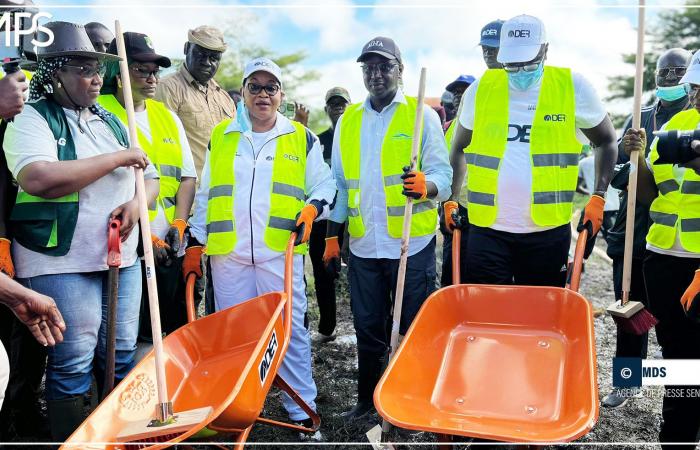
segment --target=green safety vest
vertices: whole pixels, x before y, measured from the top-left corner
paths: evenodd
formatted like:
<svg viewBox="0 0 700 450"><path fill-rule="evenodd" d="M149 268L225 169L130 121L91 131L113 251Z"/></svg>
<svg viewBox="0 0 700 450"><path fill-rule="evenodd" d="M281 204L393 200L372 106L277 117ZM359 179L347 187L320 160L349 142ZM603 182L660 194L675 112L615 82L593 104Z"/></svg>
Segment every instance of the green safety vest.
<svg viewBox="0 0 700 450"><path fill-rule="evenodd" d="M65 256L70 248L79 212L79 196L77 192L57 198L48 199L31 195L23 191L19 191L10 219L14 237L21 245L33 251L52 256ZM76 160L77 156L74 143L63 108L54 102L42 99L25 105L34 108L46 121L57 142L57 156L60 161ZM121 146L128 147L128 139L126 131L115 117L111 116L106 123Z"/></svg>
<svg viewBox="0 0 700 450"><path fill-rule="evenodd" d="M179 131L177 125L170 112L163 103L150 99L146 99L146 108L152 140L148 141L141 131L137 129L137 134L140 147L144 150L156 168L160 177L159 181L160 189L156 203L149 205L149 220L153 221L157 214L157 205L160 204L169 223L173 222L175 214L176 196L180 185L183 164L181 143L179 137ZM99 95L98 103L119 118L123 124L127 125L127 116L125 110L114 95Z"/></svg>
<svg viewBox="0 0 700 450"><path fill-rule="evenodd" d="M530 149L532 173L531 216L537 226L558 226L568 223L571 218L574 194L578 178L578 166L581 144L576 137L574 87L570 69L546 66L530 134ZM474 128L471 142L466 151L469 219L472 224L483 227L489 227L495 222L498 210L498 183L499 171L507 144L509 112L508 81L506 71L499 69L488 69L480 80L476 95Z"/></svg>
<svg viewBox="0 0 700 450"><path fill-rule="evenodd" d="M305 187L307 154L313 142L307 138L306 128L299 123L291 121L295 131L281 136L276 140L276 150L273 165L268 222L264 235L264 241L270 249L281 252L285 251L291 232L296 229L296 216L305 205L306 197ZM215 126L211 137L209 161L210 177L206 221L207 232L208 236L206 250L207 255L221 255L228 254L234 250L237 238L234 213L235 189L235 156L241 136L239 131L225 131L233 119L227 119ZM307 244L295 246L295 253L305 254L309 248Z"/></svg>
<svg viewBox="0 0 700 450"><path fill-rule="evenodd" d="M445 139L448 152L448 156L451 151L452 139L453 141L455 131L456 131L458 120L457 115L452 121L445 134ZM466 175L460 192L458 202L464 206L468 205L467 204L467 179ZM467 148L466 147L462 150L466 153Z"/></svg>
<svg viewBox="0 0 700 450"><path fill-rule="evenodd" d="M403 187L403 167L409 165L411 160L411 148L417 103L414 97L406 97L407 104L398 104L382 142L381 153L381 162L386 206L387 228L390 237L401 239L406 198L402 193ZM357 238L365 235L365 228L360 206L361 197L360 186L360 165L362 150L360 146L360 138L364 108L362 102L348 106L343 115L340 131L340 150L344 175L348 191L348 229L350 236ZM411 237L430 235L435 232L437 221L437 209L434 201L428 199L413 201L413 213L411 223ZM364 151L374 151L374 149L367 149ZM420 165L420 153L418 159Z"/></svg>
<svg viewBox="0 0 700 450"><path fill-rule="evenodd" d="M662 249L670 249L675 243L678 225L680 227L680 243L685 250L696 253L700 253L700 176L691 169L686 169L680 186L673 175L673 164L653 164L659 157L657 149L657 139L652 144L649 157L653 167L654 179L658 189L658 196L650 206L650 216L653 222L650 228L646 239L649 244ZM694 108L676 114L666 123L665 130L694 130L700 122L700 115Z"/></svg>

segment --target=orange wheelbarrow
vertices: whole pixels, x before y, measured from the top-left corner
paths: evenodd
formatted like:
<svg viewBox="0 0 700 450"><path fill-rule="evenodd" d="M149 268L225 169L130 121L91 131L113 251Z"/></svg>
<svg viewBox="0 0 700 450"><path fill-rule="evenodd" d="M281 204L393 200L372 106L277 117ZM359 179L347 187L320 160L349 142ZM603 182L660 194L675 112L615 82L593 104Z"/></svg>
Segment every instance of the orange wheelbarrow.
<svg viewBox="0 0 700 450"><path fill-rule="evenodd" d="M255 422L266 423L304 432L315 432L321 423L319 417L277 373L290 341L291 334L292 302L293 233L286 248L284 292L274 292L263 295L187 324L169 335L162 341L166 358L167 388L175 412L211 407L212 411L202 423L179 434L166 436L167 442L118 443L118 437L129 425L151 417L157 402L155 379L154 352L150 352L114 389L65 443L63 448L103 449L164 448L188 438L204 427L233 434L238 448L242 448ZM289 394L312 417L313 427L309 428L259 417L269 390L273 383ZM187 279L188 303L188 319L195 319L193 303L194 274Z"/></svg>
<svg viewBox="0 0 700 450"><path fill-rule="evenodd" d="M459 230L453 237L453 275L455 285L438 290L426 300L378 384L374 394L374 403L381 416L397 427L436 433L442 442L450 442L455 435L506 442L541 443L572 441L586 434L596 423L599 408L593 315L590 303L578 292L587 232L582 232L578 239L568 288L520 286L459 285Z"/></svg>

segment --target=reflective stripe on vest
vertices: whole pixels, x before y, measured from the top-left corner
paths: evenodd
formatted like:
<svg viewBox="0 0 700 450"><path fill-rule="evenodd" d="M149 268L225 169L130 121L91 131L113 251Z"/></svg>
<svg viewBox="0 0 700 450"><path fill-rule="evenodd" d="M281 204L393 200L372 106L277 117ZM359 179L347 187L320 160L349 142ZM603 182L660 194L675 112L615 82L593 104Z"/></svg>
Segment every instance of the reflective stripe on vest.
<svg viewBox="0 0 700 450"><path fill-rule="evenodd" d="M152 141L148 141L139 128L137 132L140 147L146 152L150 160L159 172L160 180L159 179L160 189L156 204L149 205L149 218L152 222L157 214L157 204L161 204L169 224L174 220L176 197L180 184L183 164L181 144L179 138L179 131L177 125L170 112L163 103L150 99L146 99L146 108ZM126 112L114 95L102 95L97 98L100 105L115 115L126 125L127 121Z"/></svg>
<svg viewBox="0 0 700 450"><path fill-rule="evenodd" d="M543 77L530 135L530 148L532 177L531 216L537 226L558 226L570 222L573 205L573 198L578 178L578 160L582 145L576 138L575 117L575 102L573 80L569 69L546 66ZM478 226L489 227L495 222L498 212L498 182L500 166L506 150L509 124L509 86L506 72L500 69L489 69L480 80L476 95L474 128L471 142L466 151L469 221Z"/></svg>
<svg viewBox="0 0 700 450"><path fill-rule="evenodd" d="M696 253L700 253L700 177L691 169L686 169L680 185L674 176L672 164L653 164L659 157L657 149L657 138L652 144L649 156L652 165L654 178L658 189L659 194L650 207L650 215L652 223L646 238L648 243L658 248L665 249L671 249L676 241L677 227L680 227L680 244L685 250ZM663 130L694 130L700 122L700 115L694 108L676 114L667 123Z"/></svg>
<svg viewBox="0 0 700 450"><path fill-rule="evenodd" d="M402 234L403 214L407 198L402 194L403 183L400 177L403 173L402 168L410 163L412 137L417 107L417 99L410 97L406 97L407 104L398 103L382 142L381 155L381 162L387 213L387 226L389 237L400 238ZM360 184L360 175L361 155L360 140L364 107L362 102L348 106L343 116L340 132L340 148L343 170L348 190L348 229L351 236L356 238L365 235L365 228L360 206L361 199ZM435 232L437 220L437 211L434 200L414 201L411 228L411 237L428 235Z"/></svg>
<svg viewBox="0 0 700 450"><path fill-rule="evenodd" d="M289 236L296 227L296 217L305 204L306 196L305 188L307 147L306 128L297 122L291 122L296 131L281 136L276 139L276 147L272 173L268 223L264 235L264 241L270 249L281 252L285 251ZM225 132L232 119L227 119L215 127L212 133L209 158L210 164L210 184L207 208L206 223L208 236L206 250L207 255L221 255L231 253L234 249L237 241L234 213L235 187L235 156L241 136L240 132L235 131ZM308 246L304 244L295 247L295 253L307 253Z"/></svg>

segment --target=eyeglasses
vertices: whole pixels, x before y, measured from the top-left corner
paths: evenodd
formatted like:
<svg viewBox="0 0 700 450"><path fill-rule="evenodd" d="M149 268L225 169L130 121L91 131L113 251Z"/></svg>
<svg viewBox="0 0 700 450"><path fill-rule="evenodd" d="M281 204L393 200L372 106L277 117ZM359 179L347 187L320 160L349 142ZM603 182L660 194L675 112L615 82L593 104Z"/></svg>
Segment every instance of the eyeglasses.
<svg viewBox="0 0 700 450"><path fill-rule="evenodd" d="M676 77L682 77L686 72L686 67L670 67L668 68L658 69L657 71L657 75L662 78L667 78L672 71Z"/></svg>
<svg viewBox="0 0 700 450"><path fill-rule="evenodd" d="M129 69L133 70L136 77L142 79L147 79L151 76L159 80L161 70L157 69L152 71L139 67L134 66Z"/></svg>
<svg viewBox="0 0 700 450"><path fill-rule="evenodd" d="M537 62L529 63L523 65L521 64L516 65L512 64L504 64L504 71L511 73L516 73L520 71L531 72L537 70L540 64L540 61Z"/></svg>
<svg viewBox="0 0 700 450"><path fill-rule="evenodd" d="M66 64L62 67L69 68L69 70L83 78L90 79L97 75L104 77L106 70L106 66L99 64L92 66L78 66Z"/></svg>
<svg viewBox="0 0 700 450"><path fill-rule="evenodd" d="M385 75L390 73L398 65L390 63L381 63L379 64L363 64L361 65L363 73L366 75L373 73L378 70Z"/></svg>
<svg viewBox="0 0 700 450"><path fill-rule="evenodd" d="M276 84L262 85L255 83L250 82L246 85L249 93L253 95L258 95L263 89L270 97L275 95L280 91L280 86Z"/></svg>

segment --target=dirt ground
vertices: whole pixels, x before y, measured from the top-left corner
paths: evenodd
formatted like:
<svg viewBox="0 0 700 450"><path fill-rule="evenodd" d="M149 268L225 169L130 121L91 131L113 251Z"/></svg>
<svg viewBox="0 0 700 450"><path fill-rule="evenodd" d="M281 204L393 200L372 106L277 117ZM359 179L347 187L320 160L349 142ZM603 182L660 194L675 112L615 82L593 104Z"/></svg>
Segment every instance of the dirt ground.
<svg viewBox="0 0 700 450"><path fill-rule="evenodd" d="M345 268L337 287L338 311L337 340L326 344L313 347L314 378L318 387L317 407L322 417L322 440L318 442L300 439L297 433L260 424L255 426L249 438L249 445L264 445L268 448L303 449L316 448L331 449L370 448L364 433L380 421L380 417L376 414L350 425L345 425L338 415L354 406L356 391L356 367L355 339ZM612 410L601 407L598 421L591 432L567 448L584 447L576 443L593 445L604 443L615 449L650 448L660 448L647 443L656 441L660 422L661 400L658 390L646 389L644 397L632 399L624 408ZM581 289L583 295L597 307L605 307L614 299L610 263L594 254L586 264ZM615 349L616 329L612 318L606 315L595 318L599 392L600 399L609 392L611 385L611 364ZM393 429L392 440L404 443L400 448L436 448L431 445L436 441L435 435L426 432L414 433ZM316 332L318 312L313 285L313 275L308 260L306 270L310 325L313 336ZM272 388L264 412L265 416L286 420L286 414L280 402L280 393ZM649 358L657 357L658 346L652 330L649 341ZM441 255L438 249L438 273L440 273ZM460 449L469 448L469 443L458 445ZM225 441L225 436L214 439ZM560 448L551 445L546 449ZM207 447L196 445L199 450ZM437 248L441 249L440 237Z"/></svg>

